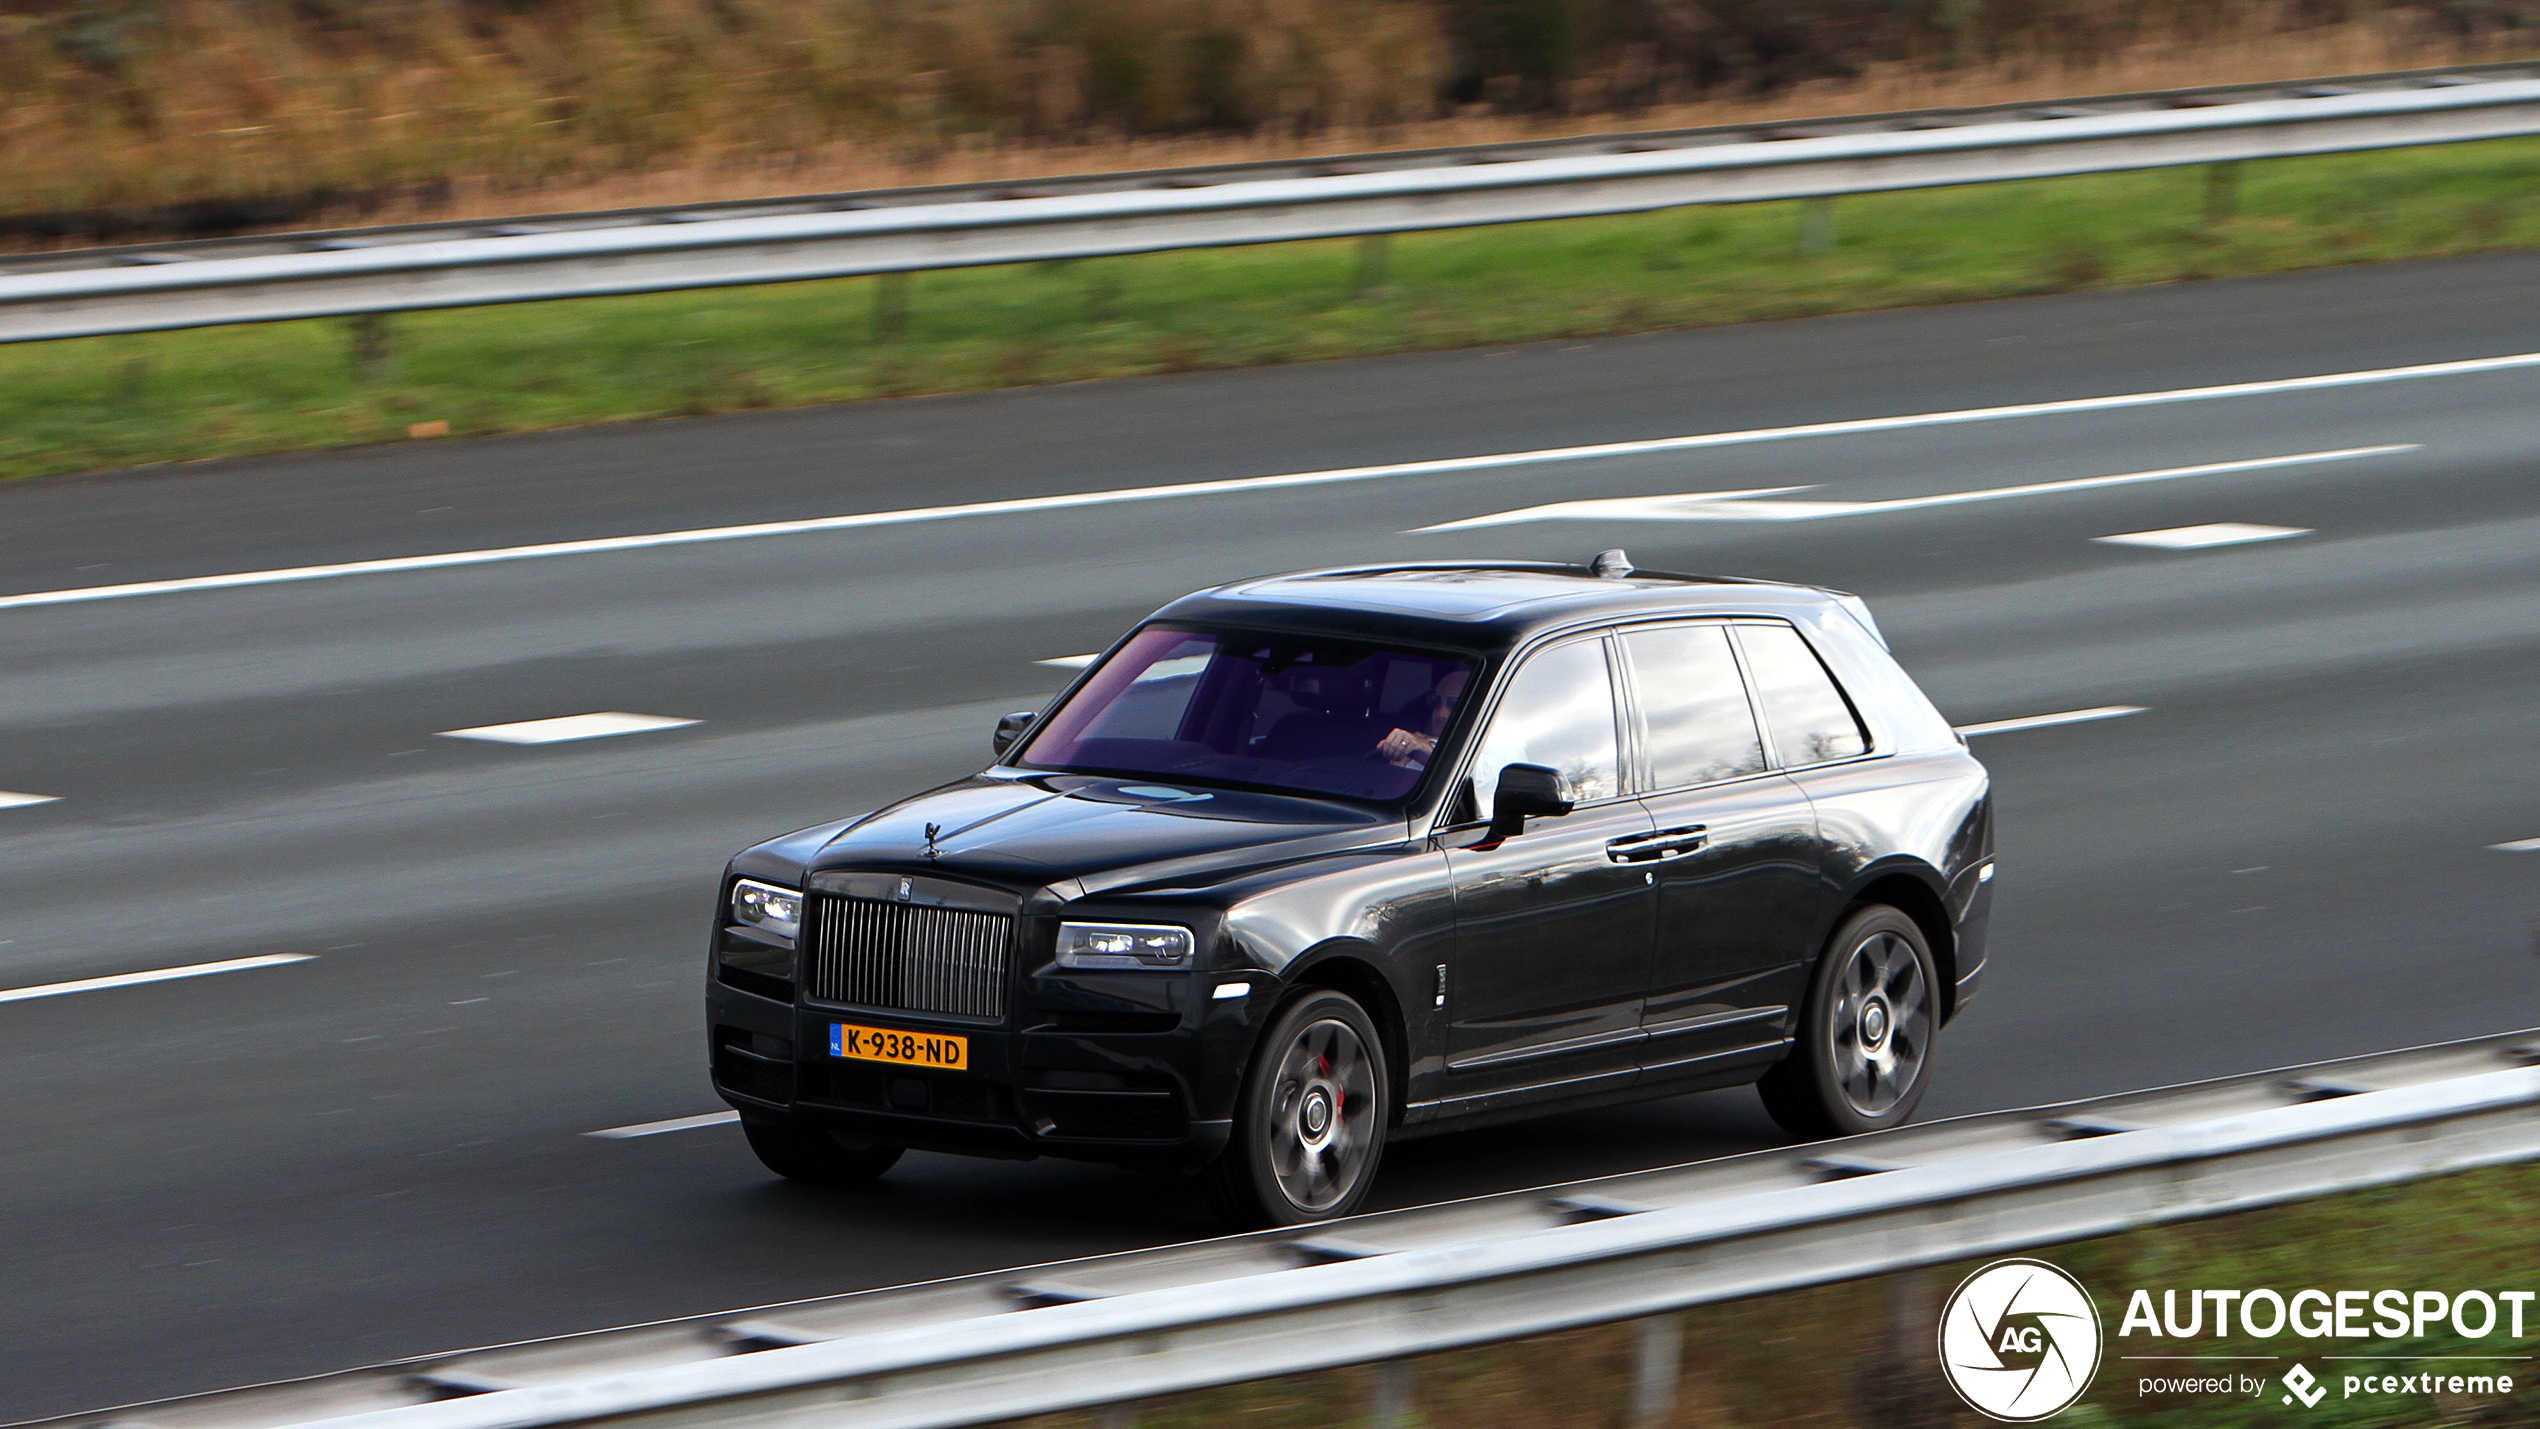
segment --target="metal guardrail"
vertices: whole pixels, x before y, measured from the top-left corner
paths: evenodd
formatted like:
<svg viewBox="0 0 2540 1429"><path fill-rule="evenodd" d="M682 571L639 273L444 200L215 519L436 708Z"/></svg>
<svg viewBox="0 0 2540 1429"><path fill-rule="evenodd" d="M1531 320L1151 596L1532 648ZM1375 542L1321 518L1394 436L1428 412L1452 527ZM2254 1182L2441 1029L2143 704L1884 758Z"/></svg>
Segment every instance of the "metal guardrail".
<svg viewBox="0 0 2540 1429"><path fill-rule="evenodd" d="M2540 1040L2519 1033L2050 1107L1967 1117L1855 1138L1254 1235L505 1347L47 1422L56 1429L558 1429L606 1422L614 1429L938 1429L1500 1341L2540 1156Z"/></svg>
<svg viewBox="0 0 2540 1429"><path fill-rule="evenodd" d="M61 254L9 260L0 278L0 342L774 282L1619 214L1685 205L1738 203L2490 139L2540 133L2540 71L2530 66L2496 66L2328 81L1721 130L1702 130L1268 165L682 209L642 210L510 224L431 226Z"/></svg>

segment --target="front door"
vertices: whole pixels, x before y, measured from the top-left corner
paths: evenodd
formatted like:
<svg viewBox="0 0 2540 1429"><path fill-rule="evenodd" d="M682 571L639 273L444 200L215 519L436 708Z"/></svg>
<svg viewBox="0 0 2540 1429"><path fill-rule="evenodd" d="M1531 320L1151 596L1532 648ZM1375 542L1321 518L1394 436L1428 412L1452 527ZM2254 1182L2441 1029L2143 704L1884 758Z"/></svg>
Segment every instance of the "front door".
<svg viewBox="0 0 2540 1429"><path fill-rule="evenodd" d="M1640 1053L1651 1077L1693 1071L1780 1043L1794 993L1788 971L1808 956L1824 899L1817 818L1811 801L1790 777L1770 771L1746 689L1724 625L1701 623L1626 630L1619 641L1626 658L1653 835L1634 861L1655 876L1658 899L1653 959L1642 1025L1650 1040Z"/></svg>
<svg viewBox="0 0 2540 1429"><path fill-rule="evenodd" d="M1636 1075L1641 995L1648 971L1654 908L1653 880L1641 869L1619 862L1614 850L1650 834L1649 816L1623 789L1618 720L1606 640L1591 636L1541 649L1516 670L1489 721L1468 772L1479 821L1449 831L1444 839L1456 903L1456 947L1448 985L1450 1094L1459 1098L1536 1089L1548 1096L1627 1082ZM1566 816L1536 819L1504 841L1487 838L1490 801L1501 768L1510 763L1539 764L1558 770L1576 807Z"/></svg>

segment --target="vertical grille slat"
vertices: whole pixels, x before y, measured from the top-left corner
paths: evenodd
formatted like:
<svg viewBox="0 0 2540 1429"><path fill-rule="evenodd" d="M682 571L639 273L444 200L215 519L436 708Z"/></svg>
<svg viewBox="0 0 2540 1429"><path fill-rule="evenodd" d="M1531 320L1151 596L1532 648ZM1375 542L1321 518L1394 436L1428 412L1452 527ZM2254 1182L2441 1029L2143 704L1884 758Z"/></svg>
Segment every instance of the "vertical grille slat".
<svg viewBox="0 0 2540 1429"><path fill-rule="evenodd" d="M815 897L809 988L814 999L850 1005L990 1018L1002 1017L1013 919L1006 915L833 895Z"/></svg>

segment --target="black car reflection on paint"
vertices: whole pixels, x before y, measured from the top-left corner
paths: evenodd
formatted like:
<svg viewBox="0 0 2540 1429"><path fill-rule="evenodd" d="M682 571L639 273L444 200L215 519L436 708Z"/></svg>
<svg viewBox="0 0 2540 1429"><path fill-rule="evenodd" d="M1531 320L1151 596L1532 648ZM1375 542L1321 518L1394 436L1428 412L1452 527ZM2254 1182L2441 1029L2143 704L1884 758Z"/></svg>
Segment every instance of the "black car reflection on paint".
<svg viewBox="0 0 2540 1429"><path fill-rule="evenodd" d="M1197 1165L1220 1208L1239 1223L1295 1223L1349 1212L1364 1198L1387 1140L1751 1081L1784 1127L1808 1138L1891 1126L1910 1116L1926 1082L1935 1031L1965 1005L1984 969L1993 849L1987 774L1894 660L1856 597L1779 583L1636 572L1612 551L1590 564L1388 565L1244 581L1177 600L1129 633L1049 707L998 722L993 768L873 812L763 843L730 861L713 937L708 1000L712 1075L768 1167L796 1179L843 1184L881 1175L904 1149Z"/></svg>

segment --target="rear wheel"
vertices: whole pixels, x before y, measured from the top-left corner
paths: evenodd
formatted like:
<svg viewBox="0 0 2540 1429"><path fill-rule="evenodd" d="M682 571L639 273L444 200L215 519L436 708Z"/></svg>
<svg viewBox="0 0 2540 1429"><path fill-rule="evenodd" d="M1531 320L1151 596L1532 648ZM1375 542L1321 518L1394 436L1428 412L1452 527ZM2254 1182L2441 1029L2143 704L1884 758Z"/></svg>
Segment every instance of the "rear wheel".
<svg viewBox="0 0 2540 1429"><path fill-rule="evenodd" d="M1935 966L1920 926L1898 909L1881 905L1858 910L1838 928L1811 982L1791 1054L1759 1080L1758 1089L1767 1110L1785 1131L1810 1141L1902 1125L1914 1113L1926 1086L1938 1008Z"/></svg>
<svg viewBox="0 0 2540 1429"><path fill-rule="evenodd" d="M1378 1035L1362 1007L1342 993L1319 989L1294 1000L1275 1018L1246 1074L1229 1146L1204 1172L1211 1200L1226 1219L1240 1228L1301 1224L1350 1214L1362 1203L1373 1182L1386 1135L1391 1089Z"/></svg>
<svg viewBox="0 0 2540 1429"><path fill-rule="evenodd" d="M890 1169L903 1154L903 1148L891 1145L847 1146L828 1132L779 1122L761 1121L744 1117L742 1126L752 1151L768 1170L788 1179L824 1186L855 1186L869 1184Z"/></svg>

